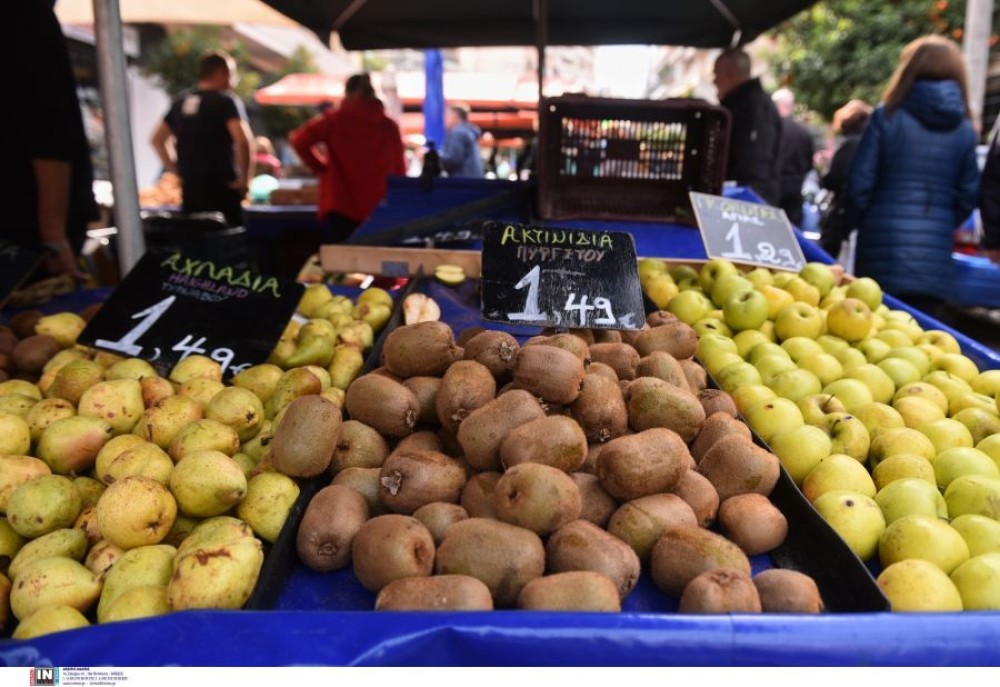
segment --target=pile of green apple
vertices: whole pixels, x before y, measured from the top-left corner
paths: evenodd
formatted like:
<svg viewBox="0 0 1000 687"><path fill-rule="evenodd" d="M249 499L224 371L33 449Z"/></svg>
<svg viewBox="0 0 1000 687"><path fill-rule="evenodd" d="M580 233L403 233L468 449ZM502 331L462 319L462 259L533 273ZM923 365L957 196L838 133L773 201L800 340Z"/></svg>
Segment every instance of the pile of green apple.
<svg viewBox="0 0 1000 687"><path fill-rule="evenodd" d="M1000 370L980 371L949 333L937 330L924 331L909 313L884 306L880 285L866 277L838 285L838 275L827 265L811 262L797 274L757 268L743 273L730 261L714 259L697 268L649 259L640 262L639 272L644 291L653 301L696 329L699 335L698 358L734 401L744 419L778 456L787 472L822 516L862 560L878 558L883 568L877 580L896 611L999 610L1000 600Z"/></svg>

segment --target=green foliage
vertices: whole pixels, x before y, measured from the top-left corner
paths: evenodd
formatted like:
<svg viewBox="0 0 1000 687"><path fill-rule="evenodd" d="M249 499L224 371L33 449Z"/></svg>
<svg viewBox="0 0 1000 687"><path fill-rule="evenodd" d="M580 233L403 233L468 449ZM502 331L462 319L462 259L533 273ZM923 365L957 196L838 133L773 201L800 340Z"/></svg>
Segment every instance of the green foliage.
<svg viewBox="0 0 1000 687"><path fill-rule="evenodd" d="M261 75L248 67L248 52L240 41L223 42L220 26L198 26L169 32L165 39L152 49L146 59L146 71L158 77L169 94L174 96L186 89L194 87L198 80L198 65L202 55L207 51L222 49L230 53L236 61L241 78L235 90L238 95L245 100L250 99L261 83Z"/></svg>
<svg viewBox="0 0 1000 687"><path fill-rule="evenodd" d="M264 106L262 110L263 116L271 136L277 138L287 137L289 133L309 120L316 112L315 108L307 107L281 106ZM309 53L304 47L299 45L280 73L268 79L264 85L270 85L286 75L296 73L316 73L318 70Z"/></svg>

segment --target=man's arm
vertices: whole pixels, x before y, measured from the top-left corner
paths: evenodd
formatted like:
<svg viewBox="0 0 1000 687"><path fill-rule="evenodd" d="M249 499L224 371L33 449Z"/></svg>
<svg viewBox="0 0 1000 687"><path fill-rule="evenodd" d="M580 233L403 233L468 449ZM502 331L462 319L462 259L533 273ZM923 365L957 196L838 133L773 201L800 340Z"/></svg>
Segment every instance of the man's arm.
<svg viewBox="0 0 1000 687"><path fill-rule="evenodd" d="M442 170L450 174L459 169L465 156L465 139L456 132L449 131L446 134L442 145L439 151L439 159Z"/></svg>
<svg viewBox="0 0 1000 687"><path fill-rule="evenodd" d="M253 175L255 164L254 159L255 145L252 133L247 122L239 118L231 118L225 123L232 139L235 151L237 167L239 176L233 184L234 188L246 190Z"/></svg>
<svg viewBox="0 0 1000 687"><path fill-rule="evenodd" d="M48 252L46 266L51 274L69 273L78 277L84 277L77 265L74 254L66 233L71 179L71 163L61 160L33 159L32 170L35 179L40 240L42 245Z"/></svg>
<svg viewBox="0 0 1000 687"><path fill-rule="evenodd" d="M164 170L175 174L179 174L176 162L176 153L174 147L173 134L168 124L163 120L161 120L151 136L150 143L160 160Z"/></svg>

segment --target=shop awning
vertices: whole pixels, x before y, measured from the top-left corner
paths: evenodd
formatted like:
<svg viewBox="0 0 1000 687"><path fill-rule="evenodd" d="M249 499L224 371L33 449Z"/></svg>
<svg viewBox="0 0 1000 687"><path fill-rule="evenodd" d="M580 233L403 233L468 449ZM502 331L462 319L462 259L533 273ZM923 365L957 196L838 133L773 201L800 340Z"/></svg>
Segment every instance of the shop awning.
<svg viewBox="0 0 1000 687"><path fill-rule="evenodd" d="M296 23L285 13L271 8L261 0L118 0L122 23L193 24L228 25L239 22L295 27ZM62 24L94 24L93 0L58 0L55 6L56 14Z"/></svg>

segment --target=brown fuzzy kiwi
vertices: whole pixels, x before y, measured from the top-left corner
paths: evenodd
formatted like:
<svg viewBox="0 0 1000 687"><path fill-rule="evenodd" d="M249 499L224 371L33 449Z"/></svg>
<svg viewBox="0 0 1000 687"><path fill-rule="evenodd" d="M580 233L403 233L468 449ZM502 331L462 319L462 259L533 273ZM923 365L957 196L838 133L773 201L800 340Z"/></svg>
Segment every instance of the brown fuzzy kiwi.
<svg viewBox="0 0 1000 687"><path fill-rule="evenodd" d="M416 424L420 411L420 406L416 397L407 387L386 377L369 374L357 378L349 387L346 393L345 407L350 417L371 426L384 436L390 438L402 438L412 433Z"/></svg>
<svg viewBox="0 0 1000 687"><path fill-rule="evenodd" d="M537 345L543 342L549 338L547 335L536 335L526 340L523 345L526 346Z"/></svg>
<svg viewBox="0 0 1000 687"><path fill-rule="evenodd" d="M577 356L583 363L585 367L589 365L591 361L590 351L587 344L580 338L570 333L560 333L548 337L532 345L544 345L557 347L570 352Z"/></svg>
<svg viewBox="0 0 1000 687"><path fill-rule="evenodd" d="M61 346L53 337L46 335L30 335L20 340L11 353L11 357L15 366L20 372L32 374L40 373L47 362L61 350Z"/></svg>
<svg viewBox="0 0 1000 687"><path fill-rule="evenodd" d="M484 327L476 325L464 328L461 330L456 338L456 344L461 347L465 348L467 345L473 338L486 331Z"/></svg>
<svg viewBox="0 0 1000 687"><path fill-rule="evenodd" d="M376 598L375 610L392 611L491 611L494 607L490 589L478 579L464 575L438 575L431 577L415 577L398 579L383 587Z"/></svg>
<svg viewBox="0 0 1000 687"><path fill-rule="evenodd" d="M420 451L427 450L440 452L444 452L442 438L437 434L431 431L423 430L415 433L399 441L394 450L399 452Z"/></svg>
<svg viewBox="0 0 1000 687"><path fill-rule="evenodd" d="M431 533L436 546L440 544L445 530L451 525L462 520L468 519L469 515L463 507L454 503L434 502L420 507L413 513L413 517L422 522Z"/></svg>
<svg viewBox="0 0 1000 687"><path fill-rule="evenodd" d="M525 585L545 572L546 560L545 549L539 536L529 530L495 520L472 518L452 524L445 532L436 557L435 570L438 575L461 574L477 578L489 588L497 607L512 607L516 605L519 594Z"/></svg>
<svg viewBox="0 0 1000 687"><path fill-rule="evenodd" d="M496 483L493 494L493 506L499 520L531 530L541 535L545 535L578 518L582 509L582 501L579 489L569 475L557 468L535 463L522 463L508 469Z"/></svg>
<svg viewBox="0 0 1000 687"><path fill-rule="evenodd" d="M352 558L355 575L366 589L376 593L392 581L404 578L430 576L433 572L435 548L432 536L425 526L416 519L407 515L389 514L375 517L364 523L355 535L352 545Z"/></svg>
<svg viewBox="0 0 1000 687"><path fill-rule="evenodd" d="M466 471L457 461L439 452L429 451L400 452L395 450L385 461L380 472L380 497L387 507L394 512L408 514L429 503L440 502L457 503L466 482Z"/></svg>
<svg viewBox="0 0 1000 687"><path fill-rule="evenodd" d="M514 361L520 347L516 339L508 333L499 331L485 331L471 339L465 344L464 353L465 360L474 360L485 366L498 382L504 383L511 378L513 373Z"/></svg>
<svg viewBox="0 0 1000 687"><path fill-rule="evenodd" d="M580 517L600 527L605 528L612 515L617 508L618 504L603 488L595 475L577 472L570 475L580 491L582 507Z"/></svg>
<svg viewBox="0 0 1000 687"><path fill-rule="evenodd" d="M585 612L620 612L621 606L618 591L613 581L601 573L590 571L571 571L538 578L526 584L519 595L518 608L526 610L570 611Z"/></svg>
<svg viewBox="0 0 1000 687"><path fill-rule="evenodd" d="M752 436L748 427L742 422L725 412L717 412L707 417L698 435L690 444L691 454L697 462L720 440L726 436L735 435L741 436L748 440L752 440Z"/></svg>
<svg viewBox="0 0 1000 687"><path fill-rule="evenodd" d="M590 359L607 365L614 369L619 380L630 380L635 378L640 358L638 353L632 346L622 343L595 343L590 348Z"/></svg>
<svg viewBox="0 0 1000 687"><path fill-rule="evenodd" d="M526 346L519 351L515 360L514 375L514 385L550 403L563 404L570 404L576 399L580 391L585 373L583 361L571 352L552 346L540 345L538 346Z"/></svg>
<svg viewBox="0 0 1000 687"><path fill-rule="evenodd" d="M697 527L699 523L693 509L681 498L673 494L655 494L627 502L618 508L612 516L608 524L607 530L633 548L641 561L647 561L653 546L666 530L684 526Z"/></svg>
<svg viewBox="0 0 1000 687"><path fill-rule="evenodd" d="M679 362L687 380L689 390L696 394L707 387L707 372L703 366L693 359L681 359Z"/></svg>
<svg viewBox="0 0 1000 687"><path fill-rule="evenodd" d="M461 446L458 442L456 433L447 432L446 430L441 429L436 433L436 437L439 443L440 448L434 448L427 446L432 450L437 450L457 460L460 460L468 469L468 465L465 460Z"/></svg>
<svg viewBox="0 0 1000 687"><path fill-rule="evenodd" d="M607 443L598 455L596 473L606 491L617 499L630 500L653 494L669 492L679 481L688 468L689 454L687 447L679 436L669 429L655 428L634 435L624 436Z"/></svg>
<svg viewBox="0 0 1000 687"><path fill-rule="evenodd" d="M672 492L684 500L692 509L696 517L698 526L708 528L715 522L720 504L719 496L715 488L709 480L695 470L689 469L674 488Z"/></svg>
<svg viewBox="0 0 1000 687"><path fill-rule="evenodd" d="M579 395L570 407L571 416L579 425L588 441L597 443L605 442L623 435L628 430L628 413L624 398L617 382L609 379L604 375L588 373L584 378L583 385Z"/></svg>
<svg viewBox="0 0 1000 687"><path fill-rule="evenodd" d="M460 497L460 504L467 512L470 518L498 519L493 506L493 494L497 483L502 476L501 472L482 472L469 477Z"/></svg>
<svg viewBox="0 0 1000 687"><path fill-rule="evenodd" d="M382 366L372 370L369 374L382 376L393 380L397 382L403 382L404 379L388 370L388 368Z"/></svg>
<svg viewBox="0 0 1000 687"><path fill-rule="evenodd" d="M634 345L641 357L645 357L658 350L669 353L678 360L692 357L697 351L698 335L691 327L680 321L654 326L638 335L635 340Z"/></svg>
<svg viewBox="0 0 1000 687"><path fill-rule="evenodd" d="M615 583L620 599L624 599L634 588L640 575L640 560L631 547L617 538L593 524L579 518L551 534L546 545L546 551L549 573L559 573L579 570L597 572L605 575Z"/></svg>
<svg viewBox="0 0 1000 687"><path fill-rule="evenodd" d="M630 385L626 397L630 425L636 432L658 427L670 429L678 433L686 443L697 436L705 420L704 410L694 394L656 378L644 377L636 380Z"/></svg>
<svg viewBox="0 0 1000 687"><path fill-rule="evenodd" d="M457 358L458 353L451 328L447 324L437 321L430 321L400 327L390 332L384 343L383 350L385 365L391 372L404 378L419 376L441 376Z"/></svg>
<svg viewBox="0 0 1000 687"><path fill-rule="evenodd" d="M550 327L543 330L541 335L548 336L554 336L565 333L581 339L589 346L595 342L593 331L589 329L576 329L562 330Z"/></svg>
<svg viewBox="0 0 1000 687"><path fill-rule="evenodd" d="M450 432L457 432L459 426L470 413L493 399L496 394L496 383L494 377L485 366L473 360L464 360L453 363L444 374L436 399L436 411L438 420L443 428Z"/></svg>
<svg viewBox="0 0 1000 687"><path fill-rule="evenodd" d="M588 449L586 436L576 421L569 417L555 415L530 421L509 431L501 444L500 451L502 464L508 468L524 463L537 463L553 467L568 473L577 470L584 462Z"/></svg>
<svg viewBox="0 0 1000 687"><path fill-rule="evenodd" d="M649 355L640 359L636 371L637 377L655 377L685 390L690 391L687 378L681 365L672 355L663 351L655 351Z"/></svg>
<svg viewBox="0 0 1000 687"><path fill-rule="evenodd" d="M651 313L646 316L646 322L649 327L655 327L674 324L680 321L672 312L661 310L655 312Z"/></svg>
<svg viewBox="0 0 1000 687"><path fill-rule="evenodd" d="M471 413L459 427L457 438L467 462L475 470L494 470L500 467L500 449L502 441L508 432L522 424L545 416L544 411L532 393L522 390L513 390L499 396ZM551 351L560 352L560 348L540 347ZM567 354L574 362L580 363L572 354Z"/></svg>
<svg viewBox="0 0 1000 687"><path fill-rule="evenodd" d="M618 330L604 329L591 329L595 344L606 343L622 343L622 332Z"/></svg>
<svg viewBox="0 0 1000 687"><path fill-rule="evenodd" d="M0 331L0 353L9 356L19 341L18 337L8 328L4 326Z"/></svg>
<svg viewBox="0 0 1000 687"><path fill-rule="evenodd" d="M644 322L641 328L633 330L620 330L620 333L622 342L634 346L635 345L635 341L643 331L647 331L650 327L647 323Z"/></svg>
<svg viewBox="0 0 1000 687"><path fill-rule="evenodd" d="M788 521L779 509L774 506L766 496L754 493L748 493L731 497L722 502L718 514L719 521L728 538L739 546L749 555L756 555L772 551L784 542L788 531Z"/></svg>
<svg viewBox="0 0 1000 687"><path fill-rule="evenodd" d="M722 568L702 573L692 580L684 590L681 596L678 609L680 613L715 614L746 613L761 613L762 605L757 590L748 574L740 570Z"/></svg>
<svg viewBox="0 0 1000 687"><path fill-rule="evenodd" d="M588 452L584 462L579 471L596 476L596 467L598 456L600 452L606 444L598 443L590 443L588 446Z"/></svg>
<svg viewBox="0 0 1000 687"><path fill-rule="evenodd" d="M722 502L731 497L745 493L756 493L769 496L774 487L780 474L780 464L776 456L760 448L742 436L732 435L719 440L703 457L697 468L715 487Z"/></svg>
<svg viewBox="0 0 1000 687"><path fill-rule="evenodd" d="M365 500L368 506L369 514L372 517L386 513L388 510L381 500L380 495L380 468L355 468L351 467L338 472L331 482L332 485L344 486L352 489L361 495Z"/></svg>
<svg viewBox="0 0 1000 687"><path fill-rule="evenodd" d="M613 368L606 364L592 361L590 366L587 369L587 374L596 374L616 383L619 381L617 374Z"/></svg>
<svg viewBox="0 0 1000 687"><path fill-rule="evenodd" d="M417 419L417 424L435 427L439 425L437 410L437 398L442 382L441 378L435 377L418 376L403 380L402 384L412 392L417 399L420 408Z"/></svg>
<svg viewBox="0 0 1000 687"><path fill-rule="evenodd" d="M16 337L22 340L35 335L35 327L37 323L45 314L38 310L29 310L20 312L15 315L9 320L8 325Z"/></svg>
<svg viewBox="0 0 1000 687"><path fill-rule="evenodd" d="M359 529L369 518L368 506L363 496L349 487L338 485L330 485L321 490L313 497L304 513L297 533L296 546L300 560L310 569L320 572L327 572L346 567L350 562L352 542Z"/></svg>
<svg viewBox="0 0 1000 687"><path fill-rule="evenodd" d="M723 412L735 418L738 416L738 411L732 398L728 393L719 389L703 389L697 394L707 417L717 412Z"/></svg>
<svg viewBox="0 0 1000 687"><path fill-rule="evenodd" d="M331 475L335 474L346 468L352 467L371 468L380 468L390 451L387 442L375 429L356 420L348 420L341 424L328 470Z"/></svg>
<svg viewBox="0 0 1000 687"><path fill-rule="evenodd" d="M698 527L679 527L665 532L653 547L651 555L651 571L653 580L657 587L669 595L679 598L690 581L702 573L720 568L732 568L749 575L751 571L749 560L741 549L721 535Z"/></svg>
<svg viewBox="0 0 1000 687"><path fill-rule="evenodd" d="M763 612L768 613L821 613L824 609L823 601L815 581L809 576L797 571L786 569L772 568L759 573L752 579L759 595Z"/></svg>
<svg viewBox="0 0 1000 687"><path fill-rule="evenodd" d="M326 471L329 467L341 424L341 410L321 396L303 396L294 400L287 408L270 444L271 464L277 471L292 477L315 477Z"/></svg>

